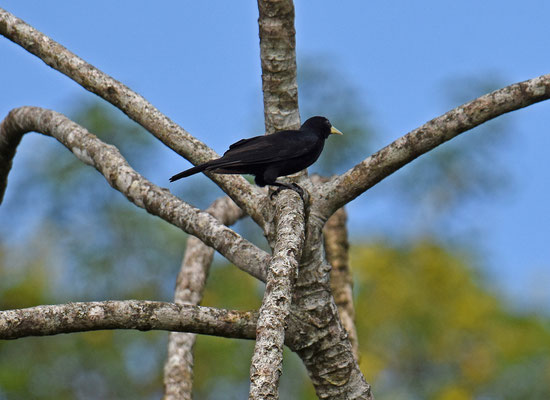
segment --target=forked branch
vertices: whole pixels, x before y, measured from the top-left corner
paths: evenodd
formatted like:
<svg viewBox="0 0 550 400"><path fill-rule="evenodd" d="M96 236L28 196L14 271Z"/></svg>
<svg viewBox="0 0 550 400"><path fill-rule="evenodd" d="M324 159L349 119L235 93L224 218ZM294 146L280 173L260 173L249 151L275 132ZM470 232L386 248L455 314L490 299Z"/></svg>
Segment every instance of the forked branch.
<svg viewBox="0 0 550 400"><path fill-rule="evenodd" d="M71 52L63 46L8 12L0 8L0 34L19 45L39 58L52 68L62 73L79 84L84 88L114 105L169 147L196 165L219 156L206 145L186 131L166 116L140 95ZM248 214L262 226L264 222L264 210L267 200L263 194L252 187L242 176L209 174L210 178L228 194Z"/></svg>
<svg viewBox="0 0 550 400"><path fill-rule="evenodd" d="M85 129L61 114L53 111L34 107L21 107L10 112L0 125L0 174L0 199L6 188L7 177L16 148L23 134L33 131L38 132L54 137L77 156L81 161L94 167L103 175L111 186L119 191L136 205L180 228L186 232L198 237L204 242L218 251L237 266L258 279L265 281L266 271L270 256L207 213L203 212L174 196L167 190L154 185L130 167L116 148L103 142Z"/></svg>

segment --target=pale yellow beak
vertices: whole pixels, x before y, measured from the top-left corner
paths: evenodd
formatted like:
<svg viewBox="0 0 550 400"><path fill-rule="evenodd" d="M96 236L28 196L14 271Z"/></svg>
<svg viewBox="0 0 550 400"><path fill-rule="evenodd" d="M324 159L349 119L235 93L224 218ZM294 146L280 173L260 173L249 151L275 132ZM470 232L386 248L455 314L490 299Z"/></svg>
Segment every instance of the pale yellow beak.
<svg viewBox="0 0 550 400"><path fill-rule="evenodd" d="M332 125L330 132L331 134L335 134L342 135L344 134L339 130L333 126Z"/></svg>

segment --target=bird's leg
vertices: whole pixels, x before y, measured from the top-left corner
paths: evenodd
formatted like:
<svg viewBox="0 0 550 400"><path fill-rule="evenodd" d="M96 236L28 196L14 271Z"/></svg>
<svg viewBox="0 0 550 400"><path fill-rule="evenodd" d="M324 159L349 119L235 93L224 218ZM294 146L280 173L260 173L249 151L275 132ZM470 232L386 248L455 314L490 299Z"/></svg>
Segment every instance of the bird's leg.
<svg viewBox="0 0 550 400"><path fill-rule="evenodd" d="M271 193L270 198L273 199L273 196L278 194L283 190L287 189L292 190L299 194L300 197L304 203L307 203L305 197L307 193L304 190L304 189L297 184L296 183L292 183L288 184L275 181L274 182L270 182L269 185L279 187L275 191Z"/></svg>

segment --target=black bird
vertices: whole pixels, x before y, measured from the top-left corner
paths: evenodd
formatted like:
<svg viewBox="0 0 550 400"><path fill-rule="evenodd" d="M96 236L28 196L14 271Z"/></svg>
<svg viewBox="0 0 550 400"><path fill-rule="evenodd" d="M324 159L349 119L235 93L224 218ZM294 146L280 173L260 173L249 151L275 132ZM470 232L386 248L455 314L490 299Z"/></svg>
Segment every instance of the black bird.
<svg viewBox="0 0 550 400"><path fill-rule="evenodd" d="M316 116L306 120L299 130L289 130L281 131L268 135L258 136L247 139L243 139L231 145L221 158L212 160L179 173L170 178L170 182L204 171L225 174L250 174L255 176L255 183L261 187L268 185L280 187L277 192L285 188L295 190L303 197L303 190L296 184L291 185L275 181L279 177L294 174L312 165L319 157L323 149L325 140L332 134L342 134L339 130L333 127L326 117Z"/></svg>

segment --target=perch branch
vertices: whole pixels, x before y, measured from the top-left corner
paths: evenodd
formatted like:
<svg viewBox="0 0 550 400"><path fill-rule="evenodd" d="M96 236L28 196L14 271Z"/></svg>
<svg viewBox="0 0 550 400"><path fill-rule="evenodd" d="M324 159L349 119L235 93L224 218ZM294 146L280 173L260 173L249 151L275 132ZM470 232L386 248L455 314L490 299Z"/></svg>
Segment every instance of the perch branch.
<svg viewBox="0 0 550 400"><path fill-rule="evenodd" d="M296 279L305 235L305 226L303 204L296 193L289 191L289 195L276 201L276 240L272 259L269 266L266 287L257 325L257 337L251 367L251 374L250 399L278 399L279 378L282 373L283 349L285 335L286 319L289 314L292 298L293 285Z"/></svg>

